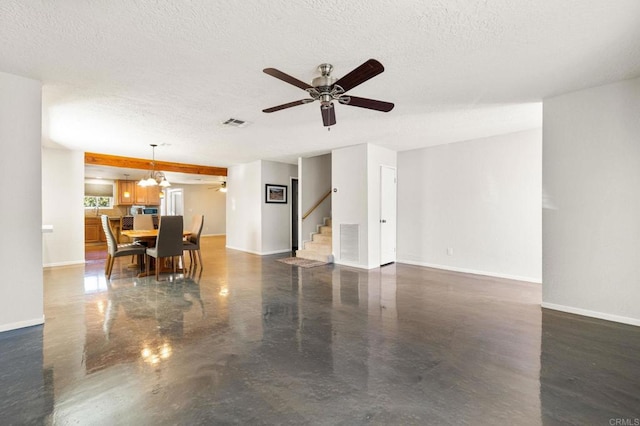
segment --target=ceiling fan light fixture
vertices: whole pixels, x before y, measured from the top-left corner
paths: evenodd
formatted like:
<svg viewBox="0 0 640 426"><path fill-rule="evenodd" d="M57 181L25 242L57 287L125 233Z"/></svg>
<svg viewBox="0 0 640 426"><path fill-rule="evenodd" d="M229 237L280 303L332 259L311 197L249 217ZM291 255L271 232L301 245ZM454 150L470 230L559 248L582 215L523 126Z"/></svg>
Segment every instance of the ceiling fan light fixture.
<svg viewBox="0 0 640 426"><path fill-rule="evenodd" d="M226 193L227 191L226 182L222 182L221 186L219 190L221 192Z"/></svg>
<svg viewBox="0 0 640 426"><path fill-rule="evenodd" d="M316 101L320 102L324 127L328 127L336 124L334 107L332 101L336 100L340 104L384 112L390 112L394 107L393 103L371 99L352 96L344 96L346 92L376 76L384 71L383 65L375 59L370 59L342 77L338 79L331 75L333 68L332 64L324 63L317 67L321 75L313 79L311 85L297 79L274 68L264 68L263 72L284 82L295 86L307 92L310 97L261 110L266 113L270 113Z"/></svg>

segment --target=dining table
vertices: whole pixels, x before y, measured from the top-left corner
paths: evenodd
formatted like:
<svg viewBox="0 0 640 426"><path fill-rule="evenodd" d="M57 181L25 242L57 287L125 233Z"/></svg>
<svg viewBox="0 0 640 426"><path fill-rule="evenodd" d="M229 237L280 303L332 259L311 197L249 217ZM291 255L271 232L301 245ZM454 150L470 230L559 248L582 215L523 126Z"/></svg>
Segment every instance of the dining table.
<svg viewBox="0 0 640 426"><path fill-rule="evenodd" d="M146 241L149 247L154 247L158 234L158 229L152 229L150 230L122 230L121 235L129 238L132 240L139 240ZM138 265L140 269L139 277L143 277L147 276L144 261L145 263L145 255L138 255ZM193 232L190 231L183 231L183 238L189 237ZM149 275L155 275L155 270L150 270ZM177 272L184 272L184 264L183 268L179 268ZM164 273L164 269L160 271ZM168 271L172 271L170 268Z"/></svg>
<svg viewBox="0 0 640 426"><path fill-rule="evenodd" d="M158 235L158 229L154 229L150 230L125 230L121 231L121 235L129 237L131 239L143 239L155 241ZM183 231L183 237L188 237L193 233L190 231Z"/></svg>

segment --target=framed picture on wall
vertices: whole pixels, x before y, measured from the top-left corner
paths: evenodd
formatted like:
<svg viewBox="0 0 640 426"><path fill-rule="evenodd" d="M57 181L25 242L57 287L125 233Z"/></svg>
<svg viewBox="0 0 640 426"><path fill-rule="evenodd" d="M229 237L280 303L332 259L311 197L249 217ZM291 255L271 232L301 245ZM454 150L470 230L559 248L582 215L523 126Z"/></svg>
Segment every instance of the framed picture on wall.
<svg viewBox="0 0 640 426"><path fill-rule="evenodd" d="M265 203L280 203L287 204L287 186L270 184L265 184Z"/></svg>

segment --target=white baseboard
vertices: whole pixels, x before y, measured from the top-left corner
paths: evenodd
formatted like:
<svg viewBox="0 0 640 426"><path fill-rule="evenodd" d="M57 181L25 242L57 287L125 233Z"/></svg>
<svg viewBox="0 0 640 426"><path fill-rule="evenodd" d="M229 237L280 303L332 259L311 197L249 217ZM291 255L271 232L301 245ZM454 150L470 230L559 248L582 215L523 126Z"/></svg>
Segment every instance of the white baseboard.
<svg viewBox="0 0 640 426"><path fill-rule="evenodd" d="M225 248L235 250L244 252L257 255L261 255L260 254L259 252L245 249L232 246L228 245L226 245Z"/></svg>
<svg viewBox="0 0 640 426"><path fill-rule="evenodd" d="M273 251L265 252L261 252L244 249L226 245L225 247L229 249L236 250L244 252L261 256L276 254L286 253L290 253L292 249L282 249Z"/></svg>
<svg viewBox="0 0 640 426"><path fill-rule="evenodd" d="M6 324L0 325L0 332L3 332L33 326L40 325L44 323L44 315L40 318L27 320Z"/></svg>
<svg viewBox="0 0 640 426"><path fill-rule="evenodd" d="M286 253L290 253L292 252L291 248L287 248L289 249L283 249L266 252L264 252L258 253L261 255L269 255Z"/></svg>
<svg viewBox="0 0 640 426"><path fill-rule="evenodd" d="M399 263L445 270L456 272L466 273L507 279L530 282L540 284L542 283L541 278L536 278L532 277L498 273L472 269L455 267L449 266L409 260L401 260L399 259L395 262Z"/></svg>
<svg viewBox="0 0 640 426"><path fill-rule="evenodd" d="M334 259L334 264L338 265L351 267L360 269L369 270L374 269L379 267L379 265L370 266L366 265L359 264L353 263L346 261L338 261Z"/></svg>
<svg viewBox="0 0 640 426"><path fill-rule="evenodd" d="M554 310L584 316L625 324L636 326L640 326L640 319L631 318L589 310L568 306L555 304L546 302L541 303L542 308Z"/></svg>
<svg viewBox="0 0 640 426"><path fill-rule="evenodd" d="M76 265L85 264L85 260L81 260L71 261L61 262L57 262L45 264L43 264L43 268L55 267L66 266Z"/></svg>

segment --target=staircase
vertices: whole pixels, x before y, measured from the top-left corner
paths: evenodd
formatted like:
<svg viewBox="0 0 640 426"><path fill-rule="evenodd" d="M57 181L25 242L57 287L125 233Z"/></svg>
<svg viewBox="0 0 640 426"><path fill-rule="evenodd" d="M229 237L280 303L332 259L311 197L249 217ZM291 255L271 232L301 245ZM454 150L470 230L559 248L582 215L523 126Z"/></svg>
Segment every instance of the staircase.
<svg viewBox="0 0 640 426"><path fill-rule="evenodd" d="M312 260L315 260L329 263L333 263L332 246L332 223L330 218L325 218L323 225L318 226L318 232L311 234L312 240L304 242L304 249L296 251L296 257Z"/></svg>

